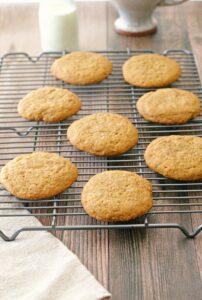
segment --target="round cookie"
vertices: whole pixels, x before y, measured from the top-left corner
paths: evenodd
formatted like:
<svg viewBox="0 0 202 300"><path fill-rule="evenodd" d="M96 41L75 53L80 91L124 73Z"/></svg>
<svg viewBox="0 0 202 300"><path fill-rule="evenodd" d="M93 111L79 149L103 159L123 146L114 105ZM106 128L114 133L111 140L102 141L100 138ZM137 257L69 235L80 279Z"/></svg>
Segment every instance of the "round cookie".
<svg viewBox="0 0 202 300"><path fill-rule="evenodd" d="M70 54L68 54L58 59L56 59L52 65L51 70L52 74L57 78L71 84L76 85L85 85L97 83L105 79L111 74L112 70L112 63L106 57L102 55L97 53L87 52L73 52Z"/></svg>
<svg viewBox="0 0 202 300"><path fill-rule="evenodd" d="M194 94L188 91L171 88L165 89L160 89L156 91L147 93L140 97L136 104L138 112L147 120L155 123L166 124L183 124L197 116L200 112L200 102L198 97Z"/></svg>
<svg viewBox="0 0 202 300"><path fill-rule="evenodd" d="M202 178L202 138L195 136L182 136L172 135L158 138L152 141L147 147L144 155L146 163L151 169L164 176L172 179L181 180L196 180Z"/></svg>
<svg viewBox="0 0 202 300"><path fill-rule="evenodd" d="M24 118L29 120L51 122L56 122L61 121L77 113L81 107L81 103L79 97L75 94L65 89L58 88L52 87L43 87L36 90L29 92L24 98L19 101L18 107L18 111L20 115Z"/></svg>
<svg viewBox="0 0 202 300"><path fill-rule="evenodd" d="M137 144L138 140L138 131L130 121L125 117L117 114L111 113L99 113L90 115L83 118L72 123L67 131L67 136L71 143L78 149L95 155L102 156L112 156L121 154L127 151Z"/></svg>
<svg viewBox="0 0 202 300"><path fill-rule="evenodd" d="M141 55L133 56L124 63L123 68L123 76L126 82L130 84L135 86L148 88L153 87L159 87L166 86L172 83L178 79L181 74L181 70L179 65L176 61L165 56L160 55L156 54L145 54Z"/></svg>
<svg viewBox="0 0 202 300"><path fill-rule="evenodd" d="M78 173L76 166L67 159L56 154L44 152L35 152L31 154L25 154L21 155L10 161L3 167L0 174L0 178L1 182L8 191L13 195L19 198L24 199L31 200L35 200L52 197L66 190L77 178Z"/></svg>
<svg viewBox="0 0 202 300"><path fill-rule="evenodd" d="M151 209L152 205L152 188L150 182L135 173L124 171L105 171L94 176L87 182L83 189L81 197L81 201L85 211L92 217L98 220L107 221L127 221L143 215Z"/></svg>

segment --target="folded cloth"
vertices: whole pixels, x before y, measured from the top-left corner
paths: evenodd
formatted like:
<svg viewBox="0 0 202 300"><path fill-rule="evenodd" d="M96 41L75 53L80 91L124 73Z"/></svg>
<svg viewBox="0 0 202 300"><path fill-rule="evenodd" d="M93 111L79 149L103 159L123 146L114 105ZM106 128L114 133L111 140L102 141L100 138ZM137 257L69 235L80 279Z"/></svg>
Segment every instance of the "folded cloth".
<svg viewBox="0 0 202 300"><path fill-rule="evenodd" d="M110 293L103 288L102 286L93 276L81 263L77 257L55 237L50 233L43 231L30 231L21 233L14 242L5 242L0 237L0 299L5 300L92 300L111 299ZM15 208L19 207L23 209L20 212L29 215L24 217L0 217L0 230L9 235L18 229L22 227L42 226L40 222L19 204L15 204ZM0 203L0 215L10 213L9 208L12 208L12 213L19 213L18 209L14 209L14 204L4 204Z"/></svg>

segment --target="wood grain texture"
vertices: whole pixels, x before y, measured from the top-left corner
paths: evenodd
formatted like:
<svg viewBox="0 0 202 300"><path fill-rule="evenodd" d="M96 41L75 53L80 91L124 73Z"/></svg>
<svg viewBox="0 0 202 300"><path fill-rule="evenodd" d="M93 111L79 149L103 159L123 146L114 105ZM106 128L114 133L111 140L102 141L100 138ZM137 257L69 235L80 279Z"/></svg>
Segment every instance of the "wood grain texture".
<svg viewBox="0 0 202 300"><path fill-rule="evenodd" d="M63 242L72 250L103 285L108 289L108 230L99 230L97 231L80 231L76 232L72 231L67 231L63 233L62 238ZM79 32L80 48L83 50L94 50L105 49L107 41L106 38L106 21L105 23L106 15L106 3L91 3L89 6L84 3L80 3L79 8ZM95 30L92 24L96 24L96 22L101 25ZM89 100L95 96L90 94L89 94ZM100 171L98 166L97 172L101 172Z"/></svg>
<svg viewBox="0 0 202 300"><path fill-rule="evenodd" d="M28 52L31 55L35 55L40 53L41 51L39 31L38 22L38 4L4 4L6 3L0 5L0 17L1 39L0 54L3 54L9 51L15 52L16 51Z"/></svg>
<svg viewBox="0 0 202 300"><path fill-rule="evenodd" d="M107 30L106 15L107 5L104 1L104 3L97 2L99 3L93 3L93 2L86 5L86 3L79 3L79 38L80 46L81 50L99 50L106 49L107 45ZM96 24L95 26L93 25Z"/></svg>
<svg viewBox="0 0 202 300"><path fill-rule="evenodd" d="M94 231L64 232L57 235L71 250L75 252L82 261L102 284L113 293L113 300L191 300L189 299L200 300L202 293L201 287L202 275L202 233L193 240L188 240L178 230L162 229L144 231L146 230ZM128 48L135 49L149 49L161 52L167 48L182 48L193 49L200 72L202 77L202 60L201 56L202 46L202 21L201 17L202 3L189 2L180 6L159 8L155 14L158 21L158 30L156 34L146 37L127 37L119 36L114 30L113 24L117 16L116 10L108 3L89 3L79 3L80 48L84 50L91 49L124 49ZM36 56L41 51L38 24L37 4L0 5L0 29L1 35L0 54L10 51L24 51ZM189 227L197 225L201 220L201 215L193 219L189 215L185 218L178 216L178 222L182 221ZM162 216L162 220L166 222L166 217ZM64 219L57 222L65 222Z"/></svg>
<svg viewBox="0 0 202 300"><path fill-rule="evenodd" d="M162 51L166 49L173 48L182 48L190 49L190 44L187 32L187 27L185 26L188 14L192 14L190 11L192 10L194 16L194 11L192 4L190 7L189 3L178 6L174 6L157 8L155 12L155 17L158 23L157 33L149 36L141 37L124 37L119 35L115 32L113 24L115 19L117 18L117 14L114 8L110 5L108 5L107 13L108 31L108 49L124 49L128 48L135 49L150 49L156 51Z"/></svg>
<svg viewBox="0 0 202 300"><path fill-rule="evenodd" d="M202 83L202 55L201 57L202 49L202 32L200 31L200 27L199 27L201 22L200 19L200 10L198 10L195 15L196 16L190 15L189 16L187 21L189 25L188 28L189 35L191 44L194 51L196 63L197 64L201 81ZM195 239L195 243L196 253L199 271L200 272L201 282L202 280L202 237L200 236L200 237ZM192 221L193 227L196 227L200 225L198 224L202 224L202 218L201 214L197 214L192 217Z"/></svg>
<svg viewBox="0 0 202 300"><path fill-rule="evenodd" d="M195 240L187 240L181 234L175 230L159 229L161 230L139 231L134 230L117 232L115 231L109 231L109 271L110 289L113 295L114 299L150 299L154 300L159 299L184 299L188 300L192 298L201 299L201 282L200 275L202 267L201 260L201 245L202 237L198 236ZM194 20L190 20L197 31L201 22L198 17L196 22L194 10L198 10L196 6L188 3L177 7L159 8L156 12L156 17L158 21L158 30L156 34L146 37L137 38L125 37L121 37L115 33L113 26L114 21L117 16L116 11L109 5L107 10L108 32L108 49L123 49L127 48L134 49L150 49L156 51L162 51L168 48L182 48L191 49L188 27L181 24L187 24L187 16L192 16ZM180 215L176 221L182 223L191 228L191 222L193 222L188 215L185 221ZM162 222L166 222L167 217L162 217ZM200 45L195 45L196 49Z"/></svg>

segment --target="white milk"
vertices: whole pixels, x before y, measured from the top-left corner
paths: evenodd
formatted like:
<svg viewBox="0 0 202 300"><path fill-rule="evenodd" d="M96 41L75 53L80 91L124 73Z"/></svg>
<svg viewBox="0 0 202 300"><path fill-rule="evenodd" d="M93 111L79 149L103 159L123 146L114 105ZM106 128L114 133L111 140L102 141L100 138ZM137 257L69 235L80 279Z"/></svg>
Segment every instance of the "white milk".
<svg viewBox="0 0 202 300"><path fill-rule="evenodd" d="M39 13L39 22L40 28L41 44L43 51L49 51L78 50L78 28L77 11L76 6L73 1L69 0L44 0L40 2Z"/></svg>

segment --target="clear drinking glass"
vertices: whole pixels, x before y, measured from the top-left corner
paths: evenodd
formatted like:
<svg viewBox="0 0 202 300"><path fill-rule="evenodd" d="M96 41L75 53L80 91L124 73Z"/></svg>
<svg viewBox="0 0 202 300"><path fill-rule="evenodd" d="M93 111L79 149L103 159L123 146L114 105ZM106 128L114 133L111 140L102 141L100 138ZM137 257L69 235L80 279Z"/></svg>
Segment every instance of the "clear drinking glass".
<svg viewBox="0 0 202 300"><path fill-rule="evenodd" d="M49 51L78 50L79 47L78 42L78 23L77 8L75 2L72 0L41 0L39 7L39 24L40 30L41 44L43 51Z"/></svg>

